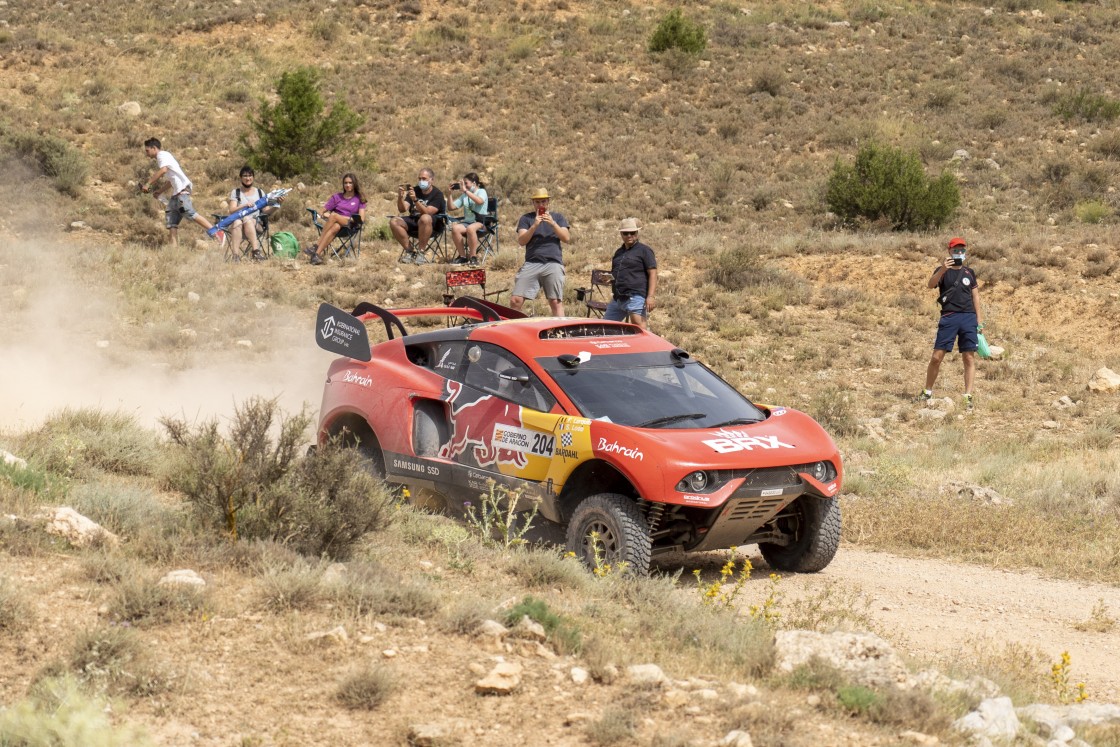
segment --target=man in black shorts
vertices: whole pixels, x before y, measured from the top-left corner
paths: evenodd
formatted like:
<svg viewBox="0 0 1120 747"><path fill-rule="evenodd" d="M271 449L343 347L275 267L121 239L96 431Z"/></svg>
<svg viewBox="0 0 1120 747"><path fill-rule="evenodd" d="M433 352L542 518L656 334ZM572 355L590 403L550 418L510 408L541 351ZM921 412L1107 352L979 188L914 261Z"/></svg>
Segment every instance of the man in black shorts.
<svg viewBox="0 0 1120 747"><path fill-rule="evenodd" d="M397 211L408 215L397 216L390 219L390 228L393 235L405 251L401 261L423 264L427 261L424 255L424 251L432 235L443 230L446 212L446 201L444 195L434 184L434 171L426 167L421 169L418 174L418 182L415 186L399 185L397 197ZM410 251L409 236L416 237L419 251L415 252Z"/></svg>
<svg viewBox="0 0 1120 747"><path fill-rule="evenodd" d="M932 399L932 388L938 376L941 363L946 353L951 352L956 341L959 346L964 365L964 404L967 411L973 408L972 388L976 364L975 359L978 346L978 332L984 327L975 272L965 265L966 253L966 242L961 238L954 238L949 241L950 256L945 258L932 274L927 283L928 288L938 288L941 313L933 353L927 368L925 388L918 398L920 402Z"/></svg>

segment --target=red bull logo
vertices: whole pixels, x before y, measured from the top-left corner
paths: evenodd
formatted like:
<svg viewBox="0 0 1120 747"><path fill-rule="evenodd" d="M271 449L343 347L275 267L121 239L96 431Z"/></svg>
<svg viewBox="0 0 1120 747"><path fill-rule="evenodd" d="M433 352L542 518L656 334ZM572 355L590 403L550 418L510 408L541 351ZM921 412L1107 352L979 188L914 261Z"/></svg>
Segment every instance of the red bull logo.
<svg viewBox="0 0 1120 747"><path fill-rule="evenodd" d="M474 462L481 467L497 463L513 465L518 468L523 468L529 463L524 452L513 443L521 427L521 407L491 395L483 395L454 381L448 381L445 399L451 407L452 437L439 451L439 457L457 461L463 461L460 457L470 449Z"/></svg>

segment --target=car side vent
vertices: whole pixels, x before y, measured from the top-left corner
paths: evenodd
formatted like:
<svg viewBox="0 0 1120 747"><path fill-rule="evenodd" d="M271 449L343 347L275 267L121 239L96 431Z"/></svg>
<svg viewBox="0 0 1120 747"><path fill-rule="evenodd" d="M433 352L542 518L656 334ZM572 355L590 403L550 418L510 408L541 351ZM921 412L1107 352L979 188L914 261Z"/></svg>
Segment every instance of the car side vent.
<svg viewBox="0 0 1120 747"><path fill-rule="evenodd" d="M543 330L538 334L541 340L598 337L611 337L641 334L641 329L635 325L612 323L601 323L590 322L558 326Z"/></svg>

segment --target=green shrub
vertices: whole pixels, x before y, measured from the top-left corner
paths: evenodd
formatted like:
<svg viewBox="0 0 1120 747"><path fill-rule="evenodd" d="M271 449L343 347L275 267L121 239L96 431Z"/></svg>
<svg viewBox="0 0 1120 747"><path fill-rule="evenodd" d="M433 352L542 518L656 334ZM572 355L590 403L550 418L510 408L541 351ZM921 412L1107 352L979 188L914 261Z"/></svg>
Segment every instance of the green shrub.
<svg viewBox="0 0 1120 747"><path fill-rule="evenodd" d="M347 557L360 536L387 524L390 496L381 483L368 473L358 449L343 448L341 442L327 444L312 456L299 457L302 438L311 421L305 410L290 418L281 413L275 400L254 398L237 408L227 436L221 434L216 418L193 428L180 420L165 417L162 421L178 451L176 460L168 467L169 485L185 494L203 522L226 533L233 539L264 539L282 542L298 552L315 557L323 555L339 559Z"/></svg>
<svg viewBox="0 0 1120 747"><path fill-rule="evenodd" d="M849 394L838 387L829 387L814 396L809 409L809 414L816 420L833 436L853 436L858 434L859 428L854 412L854 407Z"/></svg>
<svg viewBox="0 0 1120 747"><path fill-rule="evenodd" d="M146 475L151 473L157 452L157 441L153 433L139 426L131 415L119 412L107 412L92 408L76 409L67 408L48 417L40 428L26 436L23 446L30 461L50 472L73 478L85 477L95 469L123 475Z"/></svg>
<svg viewBox="0 0 1120 747"><path fill-rule="evenodd" d="M1074 212L1079 222L1089 224L1096 224L1100 223L1111 216L1112 212L1110 208L1105 204L1097 200L1089 200L1089 201L1078 203L1074 206Z"/></svg>
<svg viewBox="0 0 1120 747"><path fill-rule="evenodd" d="M1120 101L1090 91L1086 86L1076 91L1059 96L1054 108L1055 113L1063 119L1067 121L1078 117L1088 122L1115 120L1120 114Z"/></svg>
<svg viewBox="0 0 1120 747"><path fill-rule="evenodd" d="M581 647L581 634L578 628L570 621L550 610L546 602L527 595L523 600L512 608L506 615L506 623L513 627L525 616L538 623L545 629L548 638L560 653L577 653Z"/></svg>
<svg viewBox="0 0 1120 747"><path fill-rule="evenodd" d="M79 682L69 676L40 680L32 695L0 711L0 745L15 747L142 747L153 743L140 729L124 725L114 727L109 720L107 706L84 693Z"/></svg>
<svg viewBox="0 0 1120 747"><path fill-rule="evenodd" d="M49 135L23 134L10 137L8 143L10 148L22 159L38 169L42 174L50 178L55 189L59 192L73 197L77 197L88 178L88 165L80 151L63 139Z"/></svg>
<svg viewBox="0 0 1120 747"><path fill-rule="evenodd" d="M927 177L917 154L886 146L872 144L861 147L853 165L837 160L827 186L826 201L829 209L847 224L854 224L861 220L884 222L893 230L920 230L943 226L959 205L960 195L955 178L946 171L936 178Z"/></svg>
<svg viewBox="0 0 1120 747"><path fill-rule="evenodd" d="M342 101L335 103L328 114L324 115L325 104L319 89L319 73L314 69L305 67L282 75L275 85L279 100L274 105L262 100L257 115L248 117L256 142L252 143L250 133L242 133L240 152L254 168L271 172L282 180L301 174L317 177L321 170L321 159L339 152L363 122L363 118Z"/></svg>
<svg viewBox="0 0 1120 747"><path fill-rule="evenodd" d="M683 17L681 10L677 8L672 10L661 19L650 38L648 47L651 52L663 52L675 49L691 55L699 55L705 50L707 42L706 34L702 26Z"/></svg>

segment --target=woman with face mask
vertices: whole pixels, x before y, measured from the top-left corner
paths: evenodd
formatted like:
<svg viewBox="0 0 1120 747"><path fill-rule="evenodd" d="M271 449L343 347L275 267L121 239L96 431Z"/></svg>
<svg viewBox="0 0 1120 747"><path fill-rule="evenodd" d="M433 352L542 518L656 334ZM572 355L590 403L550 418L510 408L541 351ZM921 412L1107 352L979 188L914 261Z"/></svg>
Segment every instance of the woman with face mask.
<svg viewBox="0 0 1120 747"><path fill-rule="evenodd" d="M478 264L479 232L484 229L483 219L487 216L488 195L476 172L469 172L462 177L461 181L451 185L452 192L461 190L461 194L452 201L454 207L464 209L464 221L452 224L452 238L457 254L452 263L459 265L469 264L474 265ZM464 248L464 236L468 245Z"/></svg>

